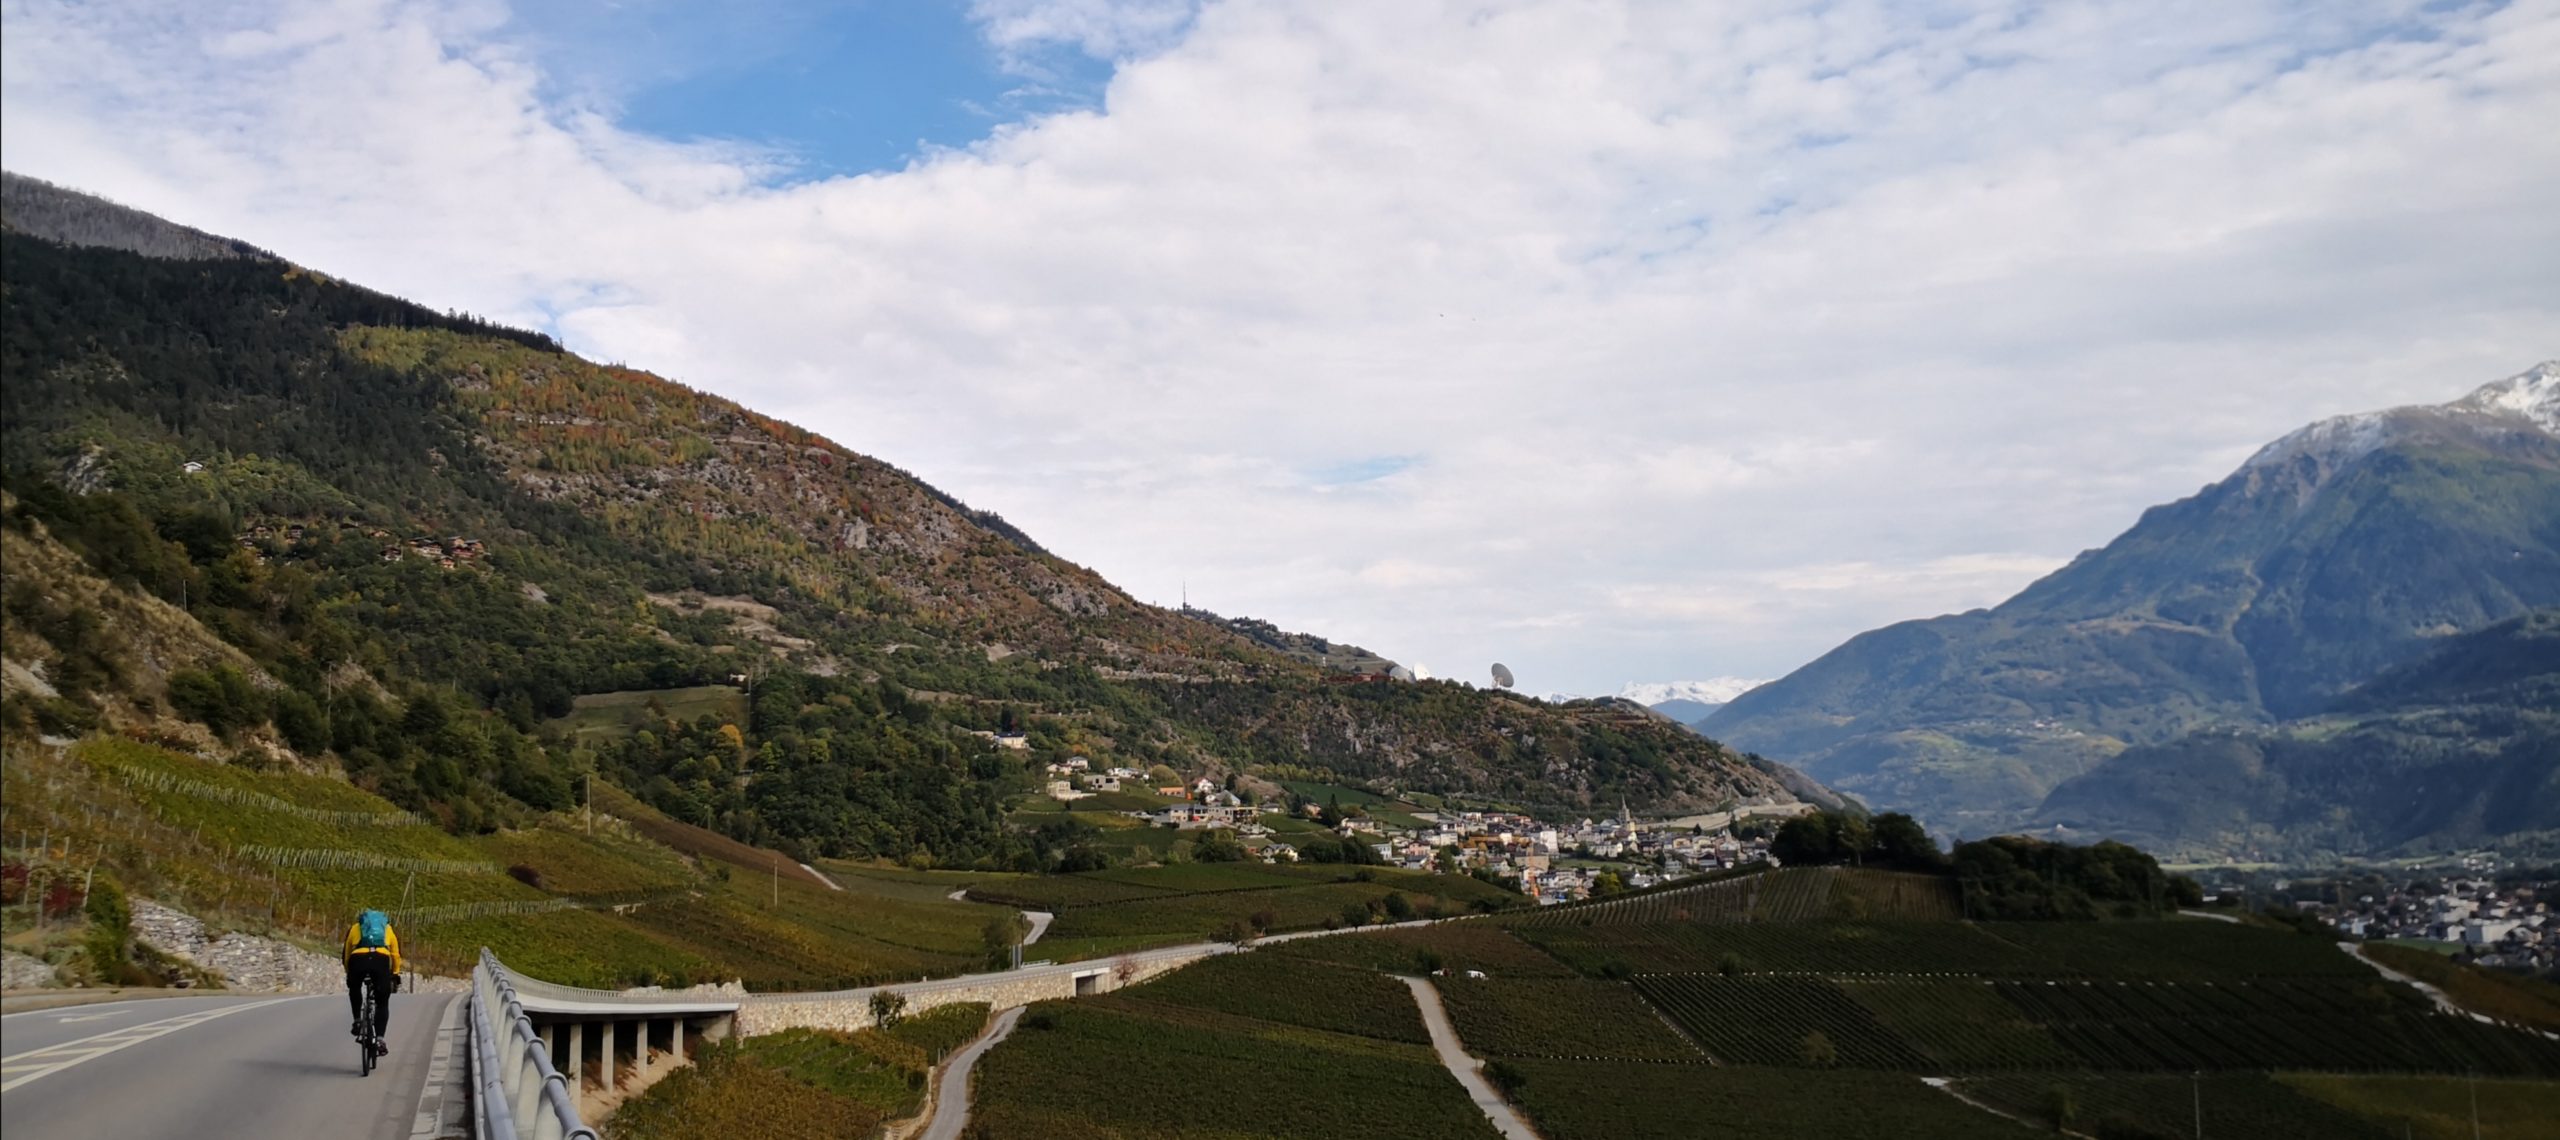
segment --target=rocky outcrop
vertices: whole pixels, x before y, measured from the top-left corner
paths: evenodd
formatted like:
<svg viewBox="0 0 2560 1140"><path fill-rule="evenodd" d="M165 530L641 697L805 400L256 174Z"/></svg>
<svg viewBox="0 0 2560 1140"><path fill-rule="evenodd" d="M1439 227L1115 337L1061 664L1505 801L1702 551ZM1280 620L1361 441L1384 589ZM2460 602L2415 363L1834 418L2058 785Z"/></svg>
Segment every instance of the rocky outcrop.
<svg viewBox="0 0 2560 1140"><path fill-rule="evenodd" d="M13 951L0 952L0 989L13 990L55 988L60 981L53 967L39 959Z"/></svg>
<svg viewBox="0 0 2560 1140"><path fill-rule="evenodd" d="M202 922L192 916L148 900L137 899L132 902L133 930L138 941L163 953L219 975L230 989L251 992L318 994L344 993L345 971L336 959L281 941L235 932L211 938Z"/></svg>

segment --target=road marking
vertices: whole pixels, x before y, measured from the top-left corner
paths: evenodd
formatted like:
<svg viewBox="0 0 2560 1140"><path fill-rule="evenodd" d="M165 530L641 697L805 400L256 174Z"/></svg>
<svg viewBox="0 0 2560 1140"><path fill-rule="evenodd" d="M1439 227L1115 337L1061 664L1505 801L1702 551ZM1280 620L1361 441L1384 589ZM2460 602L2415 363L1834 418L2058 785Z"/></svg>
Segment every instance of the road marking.
<svg viewBox="0 0 2560 1140"><path fill-rule="evenodd" d="M295 996L205 1010L128 1027L69 1042L0 1058L0 1090L7 1092L47 1075L156 1038L238 1012L299 999Z"/></svg>
<svg viewBox="0 0 2560 1140"><path fill-rule="evenodd" d="M108 1019L124 1016L131 1011L117 1011L73 1016L62 1016L54 1019L57 1024L66 1024Z"/></svg>

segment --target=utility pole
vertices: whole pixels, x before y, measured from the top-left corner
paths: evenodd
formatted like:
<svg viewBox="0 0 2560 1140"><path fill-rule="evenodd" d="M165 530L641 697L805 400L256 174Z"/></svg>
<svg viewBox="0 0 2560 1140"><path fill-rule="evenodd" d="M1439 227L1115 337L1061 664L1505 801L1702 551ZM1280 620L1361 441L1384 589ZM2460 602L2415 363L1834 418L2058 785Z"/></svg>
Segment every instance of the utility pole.
<svg viewBox="0 0 2560 1140"><path fill-rule="evenodd" d="M2191 1089L2193 1094L2194 1116L2194 1135L2197 1140L2201 1140L2202 1135L2201 1116L2200 1083L2200 1071L2191 1071Z"/></svg>
<svg viewBox="0 0 2560 1140"><path fill-rule="evenodd" d="M593 829L592 791L593 775L592 768L585 776L585 819L587 835L592 836Z"/></svg>
<svg viewBox="0 0 2560 1140"><path fill-rule="evenodd" d="M778 873L779 863L777 859L772 862L772 909L778 911Z"/></svg>

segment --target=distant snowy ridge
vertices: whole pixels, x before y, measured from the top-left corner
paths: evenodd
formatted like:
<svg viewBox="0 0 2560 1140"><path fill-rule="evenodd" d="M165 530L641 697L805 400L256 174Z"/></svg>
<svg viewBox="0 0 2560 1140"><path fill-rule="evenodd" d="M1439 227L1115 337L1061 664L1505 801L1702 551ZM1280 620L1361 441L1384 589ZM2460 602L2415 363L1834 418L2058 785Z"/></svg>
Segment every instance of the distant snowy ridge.
<svg viewBox="0 0 2560 1140"><path fill-rule="evenodd" d="M2390 444L2401 430L2418 420L2484 416L2523 421L2545 432L2560 436L2560 361L2546 361L2522 373L2485 385L2459 400L2440 405L2421 405L2339 416L2315 422L2266 445L2245 464L2243 470L2273 466L2310 454L2333 464L2351 460Z"/></svg>
<svg viewBox="0 0 2560 1140"><path fill-rule="evenodd" d="M1654 682L1630 682L1621 689L1617 696L1649 706L1676 699L1682 699L1710 705L1721 705L1756 687L1768 683L1768 679L1754 679L1727 676L1701 680Z"/></svg>
<svg viewBox="0 0 2560 1140"><path fill-rule="evenodd" d="M2463 399L2447 406L2451 410L2470 413L2519 416L2554 434L2560 434L2560 361L2547 361L2524 373L2486 385Z"/></svg>

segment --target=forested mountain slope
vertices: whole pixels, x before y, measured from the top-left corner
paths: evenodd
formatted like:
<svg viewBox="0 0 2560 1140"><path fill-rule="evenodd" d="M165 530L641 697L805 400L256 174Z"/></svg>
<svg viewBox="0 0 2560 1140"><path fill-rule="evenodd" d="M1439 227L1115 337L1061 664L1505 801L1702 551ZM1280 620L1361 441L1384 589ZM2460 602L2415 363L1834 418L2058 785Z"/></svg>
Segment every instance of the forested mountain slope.
<svg viewBox="0 0 2560 1140"><path fill-rule="evenodd" d="M1025 863L1040 853L1001 826L1001 797L1032 785L1035 760L1069 753L1220 777L1266 764L1563 808L1618 800L1671 810L1791 795L1777 776L1675 726L1623 723L1442 683L1327 685L1325 671L1218 625L1149 606L893 466L678 383L569 356L544 336L423 309L211 237L185 260L136 254L181 229L89 199L22 214L15 180L6 208L0 380L11 529L59 543L86 575L189 616L240 659L117 659L120 631L63 623L66 574L11 565L8 732L74 734L102 717L201 724L231 750L346 771L400 803L470 829L566 802L570 777L599 766L677 817L807 851ZM645 731L594 731L576 697L615 692ZM1028 755L970 732L1029 730Z"/></svg>
<svg viewBox="0 0 2560 1140"><path fill-rule="evenodd" d="M1865 633L1785 678L1740 697L1703 724L1708 734L1795 764L1831 786L1973 832L2016 824L2055 786L2131 746L2162 743L2207 725L2256 725L2314 714L2384 669L2421 657L2445 638L2560 602L2560 366L2548 363L2449 403L2326 420L2268 446L2230 477L2187 499L2148 511L2132 529L1992 609L1904 623Z"/></svg>
<svg viewBox="0 0 2560 1140"><path fill-rule="evenodd" d="M2333 855L2437 852L2537 834L2560 840L2560 609L2545 609L2455 638L2420 660L2394 668L2351 692L2326 714L2273 726L2210 730L2131 749L2056 788L2037 813L2037 824L2136 842L2153 849L2202 858L2301 859Z"/></svg>

